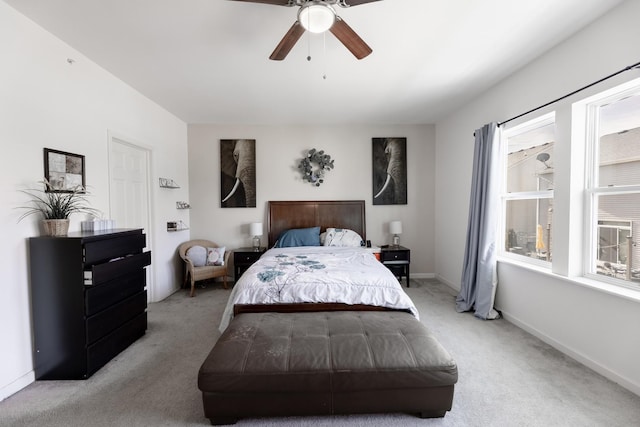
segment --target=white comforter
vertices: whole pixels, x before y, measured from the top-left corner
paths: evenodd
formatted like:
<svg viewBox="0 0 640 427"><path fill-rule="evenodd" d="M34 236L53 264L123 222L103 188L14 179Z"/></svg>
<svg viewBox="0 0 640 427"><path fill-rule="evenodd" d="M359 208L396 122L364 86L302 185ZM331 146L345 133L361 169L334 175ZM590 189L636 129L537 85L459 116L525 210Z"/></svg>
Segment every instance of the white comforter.
<svg viewBox="0 0 640 427"><path fill-rule="evenodd" d="M315 247L275 248L269 250L242 275L232 291L221 321L220 330L225 330L233 316L233 308L235 304L265 304L310 302L319 303L332 303L363 304L405 310L418 317L418 311L393 274L369 252L365 248L319 246Z"/></svg>

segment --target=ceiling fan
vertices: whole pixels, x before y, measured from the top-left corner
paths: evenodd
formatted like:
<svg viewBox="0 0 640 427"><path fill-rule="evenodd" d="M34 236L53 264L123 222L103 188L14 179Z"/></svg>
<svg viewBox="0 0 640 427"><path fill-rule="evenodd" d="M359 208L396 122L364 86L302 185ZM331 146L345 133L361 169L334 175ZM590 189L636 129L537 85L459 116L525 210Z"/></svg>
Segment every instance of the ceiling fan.
<svg viewBox="0 0 640 427"><path fill-rule="evenodd" d="M372 53L372 49L367 45L343 19L338 16L335 10L335 5L345 8L380 0L233 0L238 1L249 2L291 7L295 6L299 7L297 19L274 50L269 59L274 60L284 60L288 54L305 31L316 33L322 33L328 30L358 59L362 59Z"/></svg>

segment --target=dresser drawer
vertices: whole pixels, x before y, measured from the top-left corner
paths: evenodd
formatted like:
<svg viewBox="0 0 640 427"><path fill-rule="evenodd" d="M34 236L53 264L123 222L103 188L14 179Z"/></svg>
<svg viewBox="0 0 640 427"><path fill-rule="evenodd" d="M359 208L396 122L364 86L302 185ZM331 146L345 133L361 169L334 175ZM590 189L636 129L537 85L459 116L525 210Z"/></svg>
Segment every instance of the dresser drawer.
<svg viewBox="0 0 640 427"><path fill-rule="evenodd" d="M133 273L119 277L111 281L96 286L86 287L85 296L85 315L90 316L145 289L146 283L146 273L143 269Z"/></svg>
<svg viewBox="0 0 640 427"><path fill-rule="evenodd" d="M87 377L91 375L115 356L145 334L147 323L147 313L145 311L127 322L106 336L91 345L87 347Z"/></svg>
<svg viewBox="0 0 640 427"><path fill-rule="evenodd" d="M148 251L134 255L131 255L112 261L94 265L89 269L85 271L85 284L96 285L115 279L117 277L141 270L146 266L150 265L151 261L151 252Z"/></svg>
<svg viewBox="0 0 640 427"><path fill-rule="evenodd" d="M146 291L143 291L128 298L123 301L108 308L94 315L87 318L87 343L91 344L119 327L130 319L145 311L147 304L147 300Z"/></svg>
<svg viewBox="0 0 640 427"><path fill-rule="evenodd" d="M381 251L381 258L382 262L390 262L399 261L401 262L406 261L406 262L410 261L410 251Z"/></svg>
<svg viewBox="0 0 640 427"><path fill-rule="evenodd" d="M234 253L234 263L238 265L250 265L257 261L264 252L241 252L239 253Z"/></svg>
<svg viewBox="0 0 640 427"><path fill-rule="evenodd" d="M114 258L131 254L141 253L146 244L146 238L144 234L138 233L139 234L124 235L112 238L89 242L84 245L84 261L85 265L91 265L106 262Z"/></svg>

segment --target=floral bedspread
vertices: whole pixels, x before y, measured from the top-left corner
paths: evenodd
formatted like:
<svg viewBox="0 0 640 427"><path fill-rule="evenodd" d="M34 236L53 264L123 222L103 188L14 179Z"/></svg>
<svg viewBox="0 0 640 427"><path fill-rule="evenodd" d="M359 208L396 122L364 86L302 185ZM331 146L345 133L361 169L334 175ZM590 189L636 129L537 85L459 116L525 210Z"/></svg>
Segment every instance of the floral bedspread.
<svg viewBox="0 0 640 427"><path fill-rule="evenodd" d="M316 303L330 303L363 304L406 310L418 318L418 311L393 274L366 249L357 247L318 247L273 248L269 250L243 274L233 289L223 315L220 327L221 332L225 329L233 317L233 308L235 304L266 304L311 302Z"/></svg>

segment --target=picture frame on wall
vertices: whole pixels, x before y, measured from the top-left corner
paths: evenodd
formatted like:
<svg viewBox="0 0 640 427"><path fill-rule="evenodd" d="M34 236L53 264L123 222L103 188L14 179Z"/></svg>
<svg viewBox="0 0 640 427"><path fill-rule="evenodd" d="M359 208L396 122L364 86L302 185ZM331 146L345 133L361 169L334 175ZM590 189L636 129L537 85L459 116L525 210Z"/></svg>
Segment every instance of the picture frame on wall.
<svg viewBox="0 0 640 427"><path fill-rule="evenodd" d="M378 138L372 138L372 170L373 175L372 179L373 205L388 205L407 204L407 137L380 137Z"/></svg>
<svg viewBox="0 0 640 427"><path fill-rule="evenodd" d="M85 156L48 148L44 148L44 177L50 185L46 189L47 192L85 192Z"/></svg>
<svg viewBox="0 0 640 427"><path fill-rule="evenodd" d="M256 207L256 164L255 139L221 139L220 144L221 188L221 207L225 208L230 207Z"/></svg>

